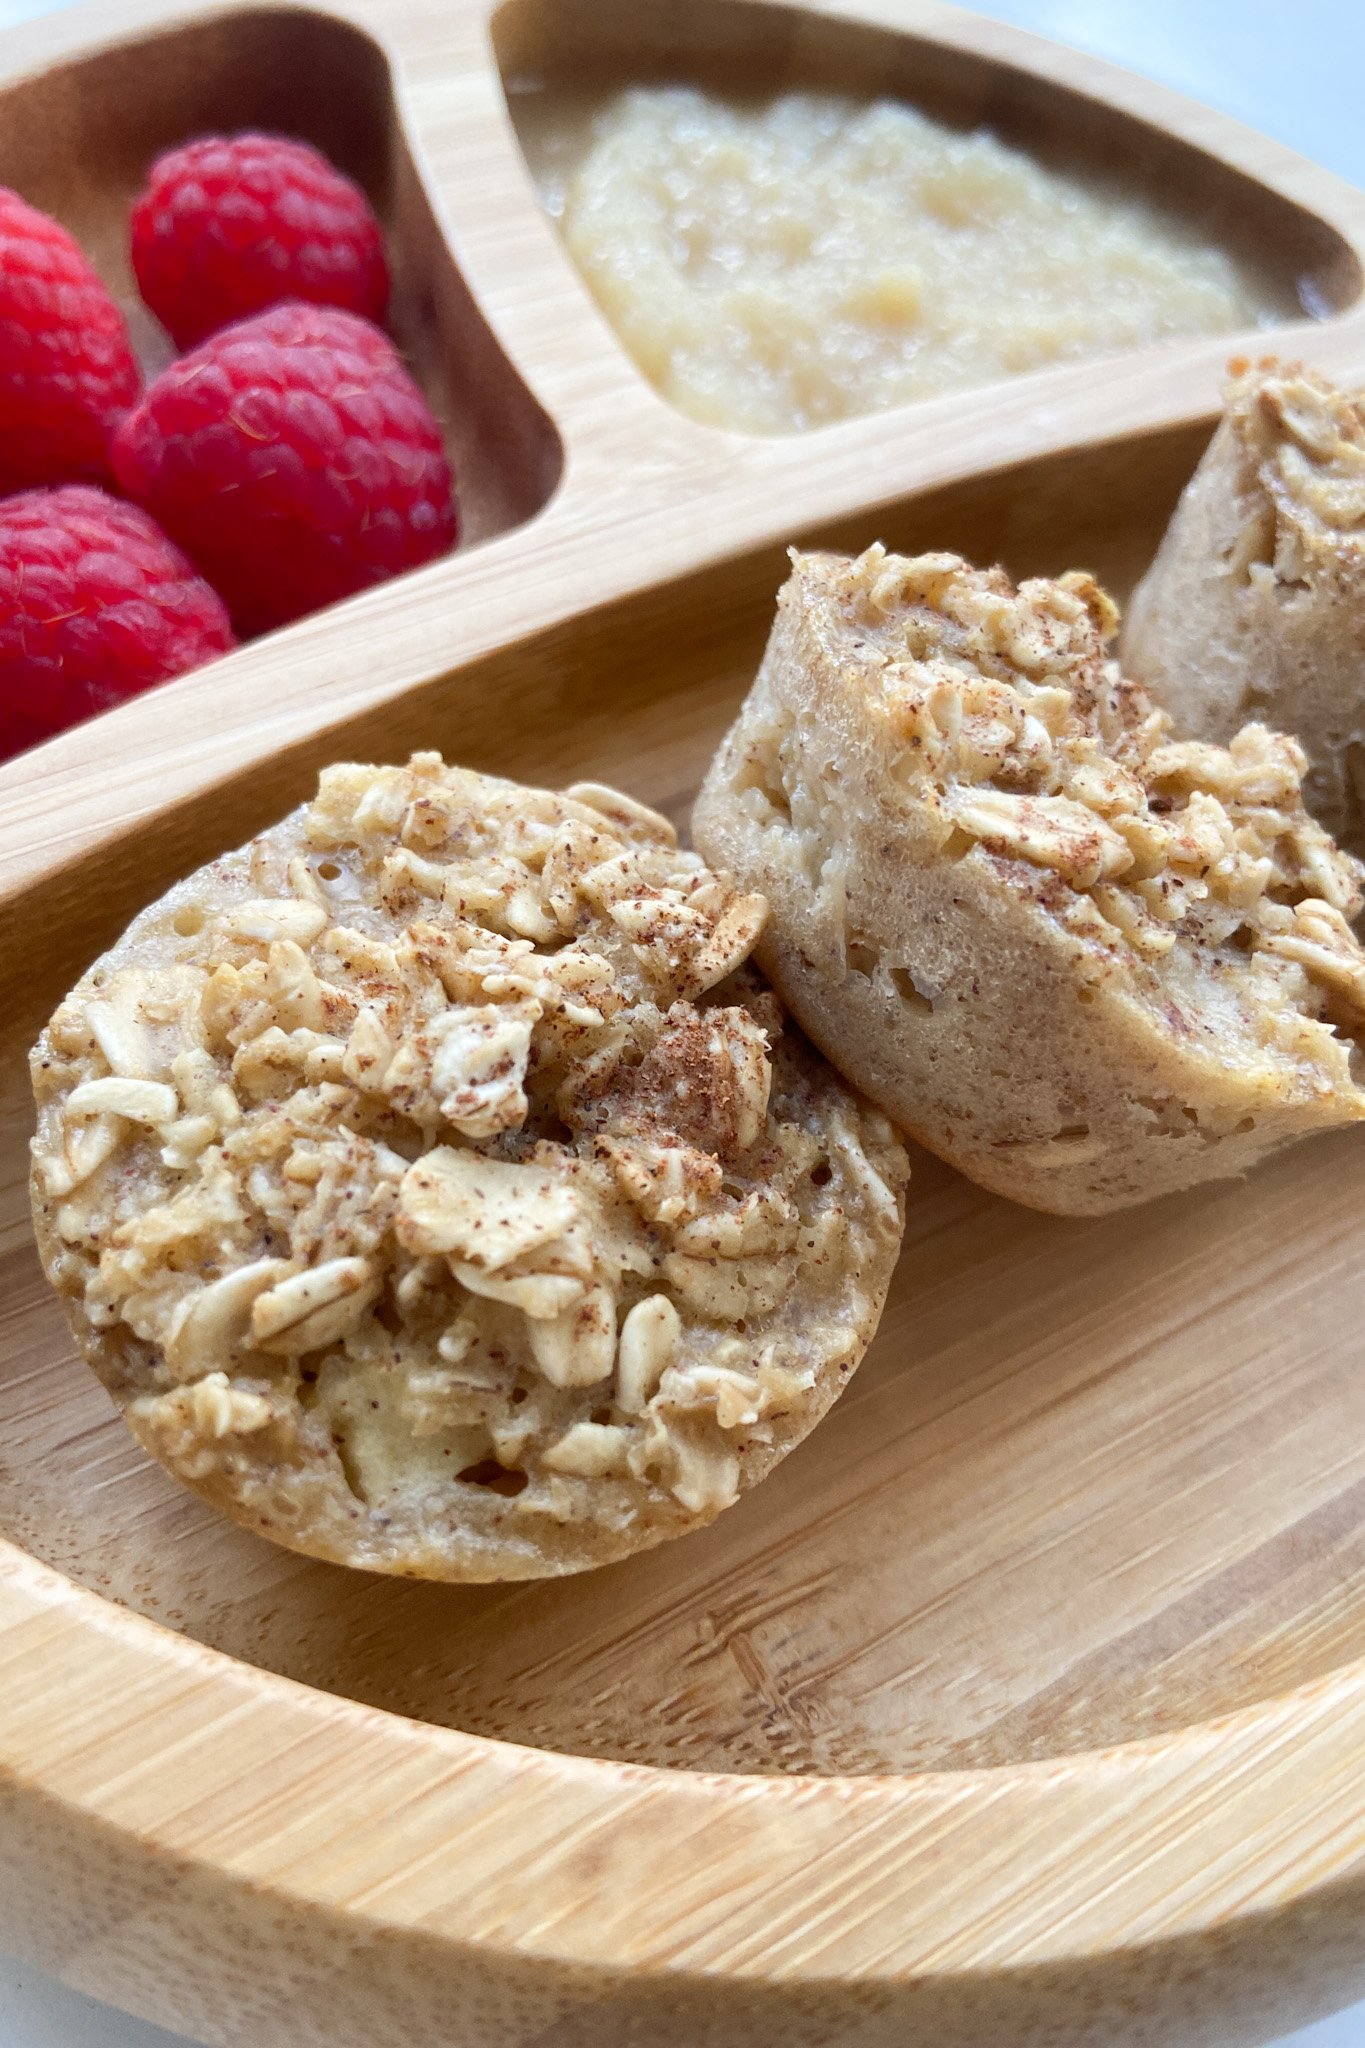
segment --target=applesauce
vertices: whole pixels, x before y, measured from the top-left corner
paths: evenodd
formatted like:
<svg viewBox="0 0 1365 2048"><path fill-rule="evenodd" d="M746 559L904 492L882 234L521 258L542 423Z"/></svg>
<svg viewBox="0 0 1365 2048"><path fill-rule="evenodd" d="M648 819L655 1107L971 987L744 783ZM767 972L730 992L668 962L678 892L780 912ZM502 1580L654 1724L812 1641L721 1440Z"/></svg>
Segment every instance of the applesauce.
<svg viewBox="0 0 1365 2048"><path fill-rule="evenodd" d="M794 91L762 102L730 101L688 85L629 87L589 101L553 101L519 118L539 192L594 296L644 374L682 411L705 422L755 433L790 432L1062 363L1139 347L1170 337L1231 332L1270 324L1284 312L1226 250L1139 197L1052 169L985 130L957 131L899 102Z"/></svg>

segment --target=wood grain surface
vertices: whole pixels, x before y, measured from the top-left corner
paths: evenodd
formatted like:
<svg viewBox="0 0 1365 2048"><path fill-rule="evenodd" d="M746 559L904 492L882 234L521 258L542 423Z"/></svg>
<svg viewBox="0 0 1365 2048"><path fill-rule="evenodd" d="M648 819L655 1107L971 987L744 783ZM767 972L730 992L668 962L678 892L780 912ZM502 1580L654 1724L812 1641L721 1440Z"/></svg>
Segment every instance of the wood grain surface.
<svg viewBox="0 0 1365 2048"><path fill-rule="evenodd" d="M790 539L956 549L1021 573L1090 566L1121 596L1142 567L1207 434L1228 341L1186 343L767 443L694 426L666 408L620 354L538 210L509 119L480 0L346 0L326 13L220 8L182 25L157 0L133 0L16 37L0 122L0 178L62 212L121 277L116 223L148 151L207 122L305 122L374 192L399 252L399 325L449 426L471 513L469 543L448 561L258 643L0 771L0 1628L0 1941L150 2018L241 2048L579 2048L579 2044L933 2043L933 2048L1256 2042L1365 1987L1365 1268L1358 1254L1365 1148L1351 1133L1298 1148L1256 1176L1116 1217L1074 1223L1014 1209L918 1158L903 1261L881 1333L850 1392L816 1436L710 1531L574 1582L470 1590L385 1581L297 1559L216 1518L141 1455L74 1354L38 1269L26 1213L27 1045L55 999L140 903L304 794L320 760L438 745L453 759L539 782L608 778L678 817L756 664ZM584 63L796 80L880 81L1085 161L1109 151L1249 240L1282 282L1308 272L1343 311L1274 338L1331 371L1365 375L1364 197L1200 108L1002 27L911 0L824 7L511 0L494 25L502 62L575 83ZM158 34L153 59L102 45L137 28Z"/></svg>

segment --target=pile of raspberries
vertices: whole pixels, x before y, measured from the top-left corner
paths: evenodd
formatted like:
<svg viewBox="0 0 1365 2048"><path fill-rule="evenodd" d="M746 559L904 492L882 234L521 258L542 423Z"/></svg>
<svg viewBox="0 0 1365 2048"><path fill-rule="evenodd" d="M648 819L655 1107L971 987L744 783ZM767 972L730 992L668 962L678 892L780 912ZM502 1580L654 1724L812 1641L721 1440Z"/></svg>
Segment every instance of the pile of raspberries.
<svg viewBox="0 0 1365 2048"><path fill-rule="evenodd" d="M364 193L311 146L275 135L200 138L157 159L131 214L131 258L141 295L183 353L145 389L120 308L62 225L0 187L0 759L231 649L240 638L281 625L448 551L459 535L452 476L436 419L381 326L391 285L381 230Z"/></svg>

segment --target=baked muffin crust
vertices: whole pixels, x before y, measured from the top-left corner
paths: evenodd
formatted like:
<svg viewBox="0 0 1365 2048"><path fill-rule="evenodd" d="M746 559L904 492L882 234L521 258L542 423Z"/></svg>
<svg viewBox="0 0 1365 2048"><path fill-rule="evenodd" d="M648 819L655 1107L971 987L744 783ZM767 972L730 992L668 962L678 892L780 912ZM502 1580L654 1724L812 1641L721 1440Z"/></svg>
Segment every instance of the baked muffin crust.
<svg viewBox="0 0 1365 2048"><path fill-rule="evenodd" d="M1214 741L1226 741L1249 718L1261 718L1296 735L1308 759L1304 793L1317 818L1350 850L1365 854L1365 405L1312 372L1267 362L1230 383L1222 421L1178 506L1152 566L1134 594L1123 637L1123 662L1185 730Z"/></svg>
<svg viewBox="0 0 1365 2048"><path fill-rule="evenodd" d="M1347 922L1360 906L1361 870L1303 809L1298 745L1261 725L1246 726L1226 748L1173 739L1169 722L1107 655L1118 614L1089 576L1013 583L947 554L900 558L875 547L858 559L796 554L759 676L702 789L693 824L700 849L772 904L756 955L796 1017L853 1082L907 1130L973 1178L1019 1201L1064 1213L1102 1211L1245 1168L1286 1139L1363 1116L1355 1037L1365 1023L1365 960Z"/></svg>

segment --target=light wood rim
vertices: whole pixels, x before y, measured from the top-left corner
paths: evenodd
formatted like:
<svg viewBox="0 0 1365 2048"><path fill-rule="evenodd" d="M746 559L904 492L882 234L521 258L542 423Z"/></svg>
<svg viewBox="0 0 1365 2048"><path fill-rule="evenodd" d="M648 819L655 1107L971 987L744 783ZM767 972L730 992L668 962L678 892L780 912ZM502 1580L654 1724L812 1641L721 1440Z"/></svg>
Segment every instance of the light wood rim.
<svg viewBox="0 0 1365 2048"><path fill-rule="evenodd" d="M1365 1879L1365 1815L1359 1795L1365 1740L1365 1670L1359 1664L1236 1715L1171 1735L1046 1763L879 1778L766 1778L668 1771L551 1754L414 1723L245 1666L106 1603L6 1545L0 1556L0 1763L18 1785L136 1837L139 1848L211 1868L260 1892L372 1924L557 1962L789 1982L890 1981L1022 1968L1159 1944ZM1291 1792L1296 1804L1292 1860L1273 1827ZM526 1842L539 1844L534 1886L527 1882ZM1084 1851L1103 1846L1104 1887ZM1317 1807L1305 1814L1299 1790L1313 1784Z"/></svg>
<svg viewBox="0 0 1365 2048"><path fill-rule="evenodd" d="M1347 1885L1365 1891L1365 1661L1216 1723L1052 1763L869 1779L751 1778L664 1771L541 1752L448 1732L309 1689L206 1649L84 1591L6 1542L0 1545L0 1767L19 1794L55 1800L165 1855L218 1871L237 1884L377 1927L434 1933L452 1944L603 1967L798 1982L944 1977L1142 1948ZM170 784L157 743L166 700L145 699L0 771L0 899L114 842L141 820L449 667L496 645L512 588L525 632L812 523L1058 450L1209 416L1230 341L1184 344L1099 366L1082 380L1068 370L790 441L758 442L690 425L651 394L617 352L535 206L486 49L487 0L427 0L412 10L463 64L463 148L521 209L514 236L463 212L450 153L433 152L435 82L408 75L382 0L354 0L327 10L372 32L393 61L398 105L454 252L508 353L559 425L567 457L562 489L530 526L323 617L172 687L200 737L178 746ZM1068 84L1162 125L1299 200L1365 252L1365 196L1233 123L1092 59L1066 53ZM1047 76L1062 61L1050 45L1009 28L919 0L826 0L829 11L925 34ZM120 1L35 24L8 42L9 78L140 30L204 17L160 0ZM1325 324L1242 339L1246 348L1311 346L1315 362L1344 374L1365 369L1365 306ZM358 618L382 621L392 652L381 676L361 660ZM114 753L129 767L116 786L91 794L92 767ZM286 702L275 695L282 651L298 670ZM1294 1802L1292 1855L1273 1822ZM540 1843L535 1890L526 1883L525 1842ZM1103 1842L1104 1887L1083 1849Z"/></svg>

